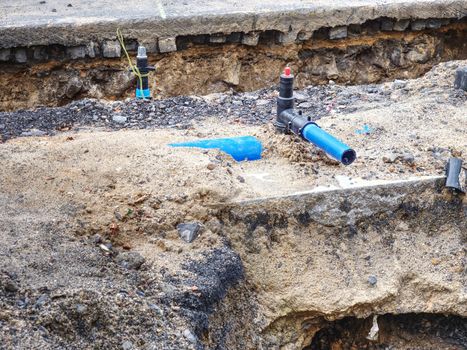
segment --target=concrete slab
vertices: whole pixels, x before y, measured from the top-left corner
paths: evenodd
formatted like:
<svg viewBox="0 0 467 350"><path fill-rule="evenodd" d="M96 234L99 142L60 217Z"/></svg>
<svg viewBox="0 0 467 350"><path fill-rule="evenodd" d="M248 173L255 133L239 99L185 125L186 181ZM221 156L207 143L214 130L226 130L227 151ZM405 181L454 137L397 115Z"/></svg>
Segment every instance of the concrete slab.
<svg viewBox="0 0 467 350"><path fill-rule="evenodd" d="M129 2L125 1L97 0L48 0L44 2L36 0L21 0L14 2L0 2L0 48L24 46L57 44L72 46L95 40L114 38L116 28L120 27L126 36L143 41L153 41L160 37L169 38L184 35L242 32L246 33L258 30L276 30L286 33L292 28L294 32L314 30L324 26L332 27L364 22L370 19L389 17L397 19L410 18L461 18L467 14L467 0L369 0L335 1L331 2L324 0L257 0L248 2L211 0L207 1L193 0L178 1L142 0Z"/></svg>

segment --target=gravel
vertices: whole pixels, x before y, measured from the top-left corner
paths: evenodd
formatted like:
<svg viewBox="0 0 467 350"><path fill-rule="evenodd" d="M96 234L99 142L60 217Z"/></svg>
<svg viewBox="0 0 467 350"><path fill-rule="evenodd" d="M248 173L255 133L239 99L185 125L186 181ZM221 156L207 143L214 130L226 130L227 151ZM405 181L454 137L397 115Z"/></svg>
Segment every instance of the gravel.
<svg viewBox="0 0 467 350"><path fill-rule="evenodd" d="M75 101L65 106L52 108L42 107L32 110L21 110L13 112L0 112L0 134L4 141L18 136L34 136L53 135L60 131L75 130L88 127L96 127L114 130L125 128L130 129L170 128L185 129L190 127L192 123L209 117L213 117L237 123L252 124L261 124L269 122L275 117L275 100L278 93L272 89L265 89L254 92L240 93L214 94L202 97L194 96L183 96L160 100L145 101L130 99L123 101L110 102L88 99ZM348 92L348 88L336 85L310 87L297 92L297 101L302 101L299 106L305 113L309 113L317 120L329 114L338 103L340 113L353 108L352 104L355 100L364 98L369 101L387 98L379 88L363 86L351 89L356 91Z"/></svg>

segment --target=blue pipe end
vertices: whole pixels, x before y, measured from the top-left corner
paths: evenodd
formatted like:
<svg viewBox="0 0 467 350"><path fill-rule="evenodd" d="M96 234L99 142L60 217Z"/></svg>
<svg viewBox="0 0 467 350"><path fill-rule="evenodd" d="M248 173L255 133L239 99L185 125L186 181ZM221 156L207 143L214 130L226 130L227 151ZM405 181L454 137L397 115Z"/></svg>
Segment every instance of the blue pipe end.
<svg viewBox="0 0 467 350"><path fill-rule="evenodd" d="M313 123L309 123L303 128L301 132L303 138L312 143L323 150L332 157L340 162L345 165L349 165L355 161L356 157L356 152L348 146L337 139L323 130L317 125Z"/></svg>
<svg viewBox="0 0 467 350"><path fill-rule="evenodd" d="M249 161L261 159L262 145L258 139L252 136L242 136L239 137L198 140L193 141L168 144L172 147L191 147L207 149L218 149L230 155L237 161L242 161L249 160Z"/></svg>
<svg viewBox="0 0 467 350"><path fill-rule="evenodd" d="M137 88L136 91L136 98L140 99L147 98L151 98L151 96L150 89L144 89L142 90Z"/></svg>

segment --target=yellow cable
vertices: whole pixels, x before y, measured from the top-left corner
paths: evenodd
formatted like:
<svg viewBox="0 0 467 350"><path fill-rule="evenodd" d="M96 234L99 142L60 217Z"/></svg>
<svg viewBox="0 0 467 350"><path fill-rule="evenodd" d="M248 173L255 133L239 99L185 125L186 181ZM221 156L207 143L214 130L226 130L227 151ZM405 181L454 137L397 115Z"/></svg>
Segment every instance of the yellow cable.
<svg viewBox="0 0 467 350"><path fill-rule="evenodd" d="M140 89L143 99L146 99L144 95L143 90L142 77L146 77L149 75L148 73L144 74L141 73L136 65L133 65L130 57L126 49L123 36L119 28L118 27L116 32L117 36L117 40L118 39L127 59L133 74L138 77L140 85Z"/></svg>

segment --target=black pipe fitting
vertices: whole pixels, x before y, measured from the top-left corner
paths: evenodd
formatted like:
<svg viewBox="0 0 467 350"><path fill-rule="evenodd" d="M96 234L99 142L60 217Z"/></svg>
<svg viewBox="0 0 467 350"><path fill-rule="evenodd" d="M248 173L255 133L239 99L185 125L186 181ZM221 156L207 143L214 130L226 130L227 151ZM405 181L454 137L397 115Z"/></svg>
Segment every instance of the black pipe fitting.
<svg viewBox="0 0 467 350"><path fill-rule="evenodd" d="M289 67L286 67L284 71L280 76L279 95L277 99L277 114L274 123L277 130L284 133L293 133L323 150L328 154L345 165L349 165L356 159L356 155L355 151L322 129L313 121L311 117L304 117L300 110L298 113L294 111L293 85L294 77Z"/></svg>
<svg viewBox="0 0 467 350"><path fill-rule="evenodd" d="M146 52L146 48L143 46L138 46L138 53L136 63L138 69L142 79L137 78L136 95L137 98L148 99L152 98L150 93L149 84L148 73L155 70L155 67L148 65L148 58Z"/></svg>
<svg viewBox="0 0 467 350"><path fill-rule="evenodd" d="M446 165L446 179L445 186L453 190L458 192L465 193L466 189L465 188L465 183L461 184L462 160L459 158L451 157L448 161ZM466 183L467 179L464 179Z"/></svg>

